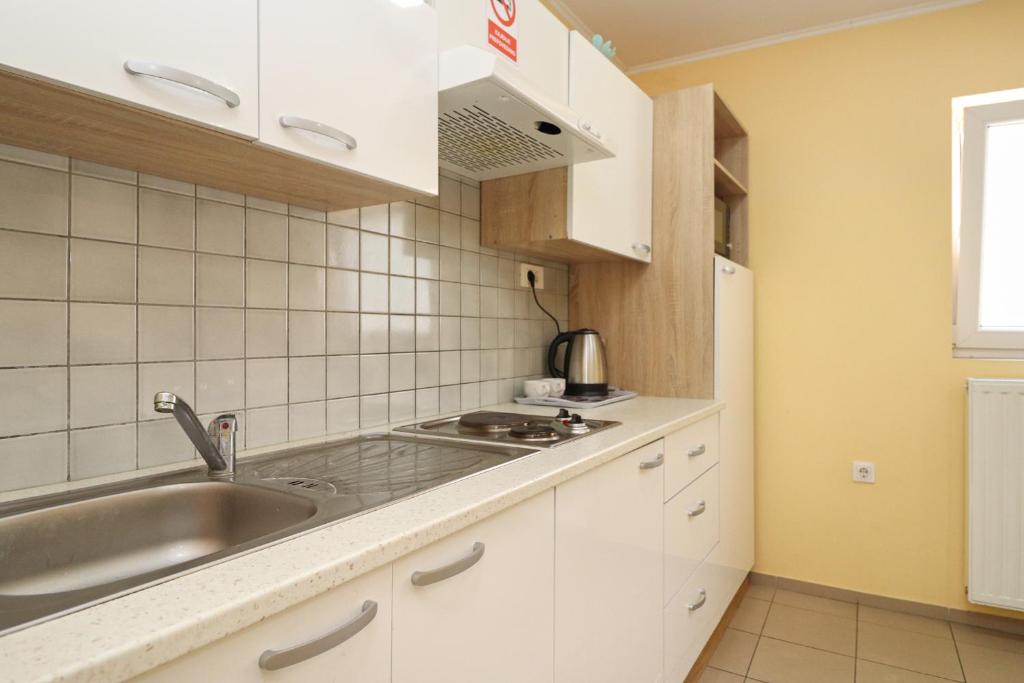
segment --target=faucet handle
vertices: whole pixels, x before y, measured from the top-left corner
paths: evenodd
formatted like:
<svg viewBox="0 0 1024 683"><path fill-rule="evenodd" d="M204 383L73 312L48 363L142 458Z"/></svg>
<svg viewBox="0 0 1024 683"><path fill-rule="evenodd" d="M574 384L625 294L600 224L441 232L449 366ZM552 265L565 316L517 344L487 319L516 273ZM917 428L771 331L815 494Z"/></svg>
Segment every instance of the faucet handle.
<svg viewBox="0 0 1024 683"><path fill-rule="evenodd" d="M208 431L211 437L215 438L220 438L223 434L228 433L233 434L237 432L237 419L235 414L221 414L211 420L208 427Z"/></svg>
<svg viewBox="0 0 1024 683"><path fill-rule="evenodd" d="M221 414L214 418L208 425L208 432L211 439L215 443L220 454L227 464L226 473L230 475L234 474L236 448L235 435L237 431L237 419L235 414Z"/></svg>

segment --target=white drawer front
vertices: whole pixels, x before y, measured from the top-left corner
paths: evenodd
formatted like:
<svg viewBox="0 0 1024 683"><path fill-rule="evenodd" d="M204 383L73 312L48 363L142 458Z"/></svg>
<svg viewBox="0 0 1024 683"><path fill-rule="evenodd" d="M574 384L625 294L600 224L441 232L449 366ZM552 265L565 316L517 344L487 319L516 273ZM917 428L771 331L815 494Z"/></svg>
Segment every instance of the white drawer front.
<svg viewBox="0 0 1024 683"><path fill-rule="evenodd" d="M666 605L708 555L719 539L719 472L717 464L664 505L664 539L665 585L664 598Z"/></svg>
<svg viewBox="0 0 1024 683"><path fill-rule="evenodd" d="M705 562L698 567L691 578L675 596L664 611L664 633L665 639L664 662L664 681L683 681L712 634L734 593L728 590L721 567L710 562Z"/></svg>
<svg viewBox="0 0 1024 683"><path fill-rule="evenodd" d="M719 461L719 419L717 414L667 436L665 440L666 445L665 500L667 501Z"/></svg>

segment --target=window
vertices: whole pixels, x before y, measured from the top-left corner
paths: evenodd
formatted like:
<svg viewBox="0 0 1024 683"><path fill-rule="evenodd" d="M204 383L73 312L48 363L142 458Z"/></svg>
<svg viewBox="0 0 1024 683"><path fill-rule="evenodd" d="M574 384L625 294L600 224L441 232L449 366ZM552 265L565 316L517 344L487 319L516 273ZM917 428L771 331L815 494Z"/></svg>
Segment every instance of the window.
<svg viewBox="0 0 1024 683"><path fill-rule="evenodd" d="M1024 91L1011 92L954 99L954 257L956 292L954 307L954 354L967 357L1024 358Z"/></svg>

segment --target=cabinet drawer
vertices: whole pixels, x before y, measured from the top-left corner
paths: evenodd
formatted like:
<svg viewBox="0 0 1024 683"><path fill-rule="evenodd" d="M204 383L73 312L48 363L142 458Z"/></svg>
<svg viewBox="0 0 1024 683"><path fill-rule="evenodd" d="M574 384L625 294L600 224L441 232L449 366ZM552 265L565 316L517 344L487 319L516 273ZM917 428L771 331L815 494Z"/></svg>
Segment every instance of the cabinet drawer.
<svg viewBox="0 0 1024 683"><path fill-rule="evenodd" d="M666 502L712 466L719 461L719 419L717 414L667 436L665 440L666 447L665 496Z"/></svg>
<svg viewBox="0 0 1024 683"><path fill-rule="evenodd" d="M133 679L139 683L178 683L182 681L216 681L281 683L348 680L369 683L385 683L390 680L391 640L391 565L351 581L243 630ZM260 667L260 657L268 650L279 651L321 638L349 624L345 640L317 655L277 670L266 670ZM365 618L375 609L372 619Z"/></svg>
<svg viewBox="0 0 1024 683"><path fill-rule="evenodd" d="M708 555L719 539L720 504L719 499L719 469L717 464L664 505L664 537L665 587L664 598L666 605Z"/></svg>
<svg viewBox="0 0 1024 683"><path fill-rule="evenodd" d="M703 562L690 579L669 603L664 612L664 681L683 681L716 627L732 595L724 584L722 567L710 562Z"/></svg>

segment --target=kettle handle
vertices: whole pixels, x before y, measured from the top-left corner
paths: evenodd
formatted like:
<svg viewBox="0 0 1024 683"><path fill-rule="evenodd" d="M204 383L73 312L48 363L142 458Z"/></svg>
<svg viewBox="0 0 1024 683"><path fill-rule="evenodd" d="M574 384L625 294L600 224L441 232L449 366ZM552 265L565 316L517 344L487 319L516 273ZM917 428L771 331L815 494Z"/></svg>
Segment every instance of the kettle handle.
<svg viewBox="0 0 1024 683"><path fill-rule="evenodd" d="M563 344L570 344L574 336L574 332L565 332L557 335L551 343L548 350L548 360L547 364L549 373L552 377L559 378L566 378L565 370L559 370L555 365L555 359L557 352L559 346ZM570 351L567 349L567 356Z"/></svg>

